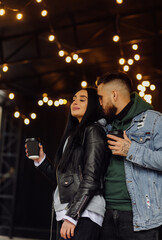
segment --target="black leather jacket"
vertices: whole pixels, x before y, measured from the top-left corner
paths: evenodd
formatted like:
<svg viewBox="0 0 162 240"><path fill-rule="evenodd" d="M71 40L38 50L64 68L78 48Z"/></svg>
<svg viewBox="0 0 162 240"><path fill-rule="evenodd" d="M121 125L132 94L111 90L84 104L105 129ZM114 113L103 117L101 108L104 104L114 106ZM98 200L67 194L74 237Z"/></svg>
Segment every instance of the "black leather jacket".
<svg viewBox="0 0 162 240"><path fill-rule="evenodd" d="M75 162L75 168L71 163L68 167L67 171L65 173L61 173L58 169L56 172L56 175L59 192L60 198L61 203L68 203L67 213L66 215L74 219L78 219L85 208L94 195L101 194L103 189L103 180L108 164L110 156L110 151L107 146L107 141L105 132L103 128L97 123L86 127L84 133L81 145L75 148L73 152L72 157ZM49 161L46 159L38 168L49 178L54 181L55 177L55 171Z"/></svg>

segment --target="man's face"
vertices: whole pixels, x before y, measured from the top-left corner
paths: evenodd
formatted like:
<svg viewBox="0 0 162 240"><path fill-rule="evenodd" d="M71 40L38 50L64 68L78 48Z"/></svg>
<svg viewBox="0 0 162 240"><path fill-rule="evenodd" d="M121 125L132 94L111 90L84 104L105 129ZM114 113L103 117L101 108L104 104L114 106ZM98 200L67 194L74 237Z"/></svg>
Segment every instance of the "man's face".
<svg viewBox="0 0 162 240"><path fill-rule="evenodd" d="M112 121L115 115L116 115L117 109L113 103L112 98L113 100L113 92L109 90L108 90L107 86L102 83L98 86L97 93L98 91L98 93L100 104L105 114L105 116L108 121Z"/></svg>

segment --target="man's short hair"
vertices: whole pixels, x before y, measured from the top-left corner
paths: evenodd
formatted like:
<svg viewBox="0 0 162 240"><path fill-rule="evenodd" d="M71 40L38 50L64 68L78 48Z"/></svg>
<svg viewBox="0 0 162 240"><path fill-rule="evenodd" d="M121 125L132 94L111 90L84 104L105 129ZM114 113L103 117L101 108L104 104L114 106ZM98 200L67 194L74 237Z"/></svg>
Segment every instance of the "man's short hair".
<svg viewBox="0 0 162 240"><path fill-rule="evenodd" d="M111 73L108 72L106 73L97 79L97 86L98 86L102 83L104 84L109 83L114 81L118 81L125 85L130 93L131 91L132 93L132 81L128 76L127 74L123 72L119 72Z"/></svg>

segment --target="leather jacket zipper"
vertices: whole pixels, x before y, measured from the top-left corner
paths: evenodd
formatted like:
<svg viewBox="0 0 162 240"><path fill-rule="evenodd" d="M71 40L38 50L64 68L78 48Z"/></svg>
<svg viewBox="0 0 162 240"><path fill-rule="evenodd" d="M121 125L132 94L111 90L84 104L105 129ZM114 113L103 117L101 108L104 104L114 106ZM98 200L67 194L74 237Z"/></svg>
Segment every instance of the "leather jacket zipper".
<svg viewBox="0 0 162 240"><path fill-rule="evenodd" d="M85 195L78 210L77 213L77 221L80 217L80 212L85 203L89 197L86 195Z"/></svg>

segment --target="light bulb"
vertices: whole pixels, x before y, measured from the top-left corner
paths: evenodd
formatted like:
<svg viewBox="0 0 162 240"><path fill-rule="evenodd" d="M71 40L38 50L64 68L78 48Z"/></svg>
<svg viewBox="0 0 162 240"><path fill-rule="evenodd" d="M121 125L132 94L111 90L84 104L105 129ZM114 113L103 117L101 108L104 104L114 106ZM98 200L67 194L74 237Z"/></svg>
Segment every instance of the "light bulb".
<svg viewBox="0 0 162 240"><path fill-rule="evenodd" d="M140 55L139 54L135 54L134 57L135 60L138 61L140 60Z"/></svg>
<svg viewBox="0 0 162 240"><path fill-rule="evenodd" d="M36 0L37 3L41 3L43 1L41 0Z"/></svg>
<svg viewBox="0 0 162 240"><path fill-rule="evenodd" d="M37 116L36 113L31 113L30 115L32 119L36 119Z"/></svg>
<svg viewBox="0 0 162 240"><path fill-rule="evenodd" d="M137 50L138 49L138 45L137 44L133 44L132 47L133 50Z"/></svg>
<svg viewBox="0 0 162 240"><path fill-rule="evenodd" d="M50 36L49 34L48 40L50 41L54 41L55 39L55 37L52 33Z"/></svg>
<svg viewBox="0 0 162 240"><path fill-rule="evenodd" d="M6 9L2 8L0 10L0 16L6 15L5 14L5 10Z"/></svg>
<svg viewBox="0 0 162 240"><path fill-rule="evenodd" d="M43 17L47 16L48 13L47 10L43 10L42 9L41 14Z"/></svg>
<svg viewBox="0 0 162 240"><path fill-rule="evenodd" d="M73 54L73 60L77 60L79 56L77 55L79 54Z"/></svg>
<svg viewBox="0 0 162 240"><path fill-rule="evenodd" d="M39 100L38 103L39 106L42 106L43 105L43 101L41 100Z"/></svg>
<svg viewBox="0 0 162 240"><path fill-rule="evenodd" d="M58 107L59 105L59 101L57 99L54 103L54 106Z"/></svg>
<svg viewBox="0 0 162 240"><path fill-rule="evenodd" d="M123 69L125 72L129 71L129 66L128 65L124 65Z"/></svg>
<svg viewBox="0 0 162 240"><path fill-rule="evenodd" d="M24 124L27 125L30 123L30 120L27 118L24 119Z"/></svg>
<svg viewBox="0 0 162 240"><path fill-rule="evenodd" d="M123 0L116 0L117 5L118 4L122 4L123 2Z"/></svg>
<svg viewBox="0 0 162 240"><path fill-rule="evenodd" d="M15 98L15 94L13 93L9 93L9 99L13 100Z"/></svg>
<svg viewBox="0 0 162 240"><path fill-rule="evenodd" d="M150 90L154 91L156 88L157 87L153 84L150 85Z"/></svg>
<svg viewBox="0 0 162 240"><path fill-rule="evenodd" d="M71 62L72 58L69 56L68 55L65 59L66 62L69 63Z"/></svg>
<svg viewBox="0 0 162 240"><path fill-rule="evenodd" d="M120 58L119 60L119 64L122 65L124 65L125 61L125 59L124 58Z"/></svg>
<svg viewBox="0 0 162 240"><path fill-rule="evenodd" d="M63 57L65 53L63 50L60 50L58 53L60 57Z"/></svg>
<svg viewBox="0 0 162 240"><path fill-rule="evenodd" d="M81 84L81 85L83 88L87 86L87 82L86 81L82 81Z"/></svg>
<svg viewBox="0 0 162 240"><path fill-rule="evenodd" d="M83 60L82 58L78 58L77 61L78 64L80 64L84 61Z"/></svg>
<svg viewBox="0 0 162 240"><path fill-rule="evenodd" d="M52 106L53 104L53 100L49 99L51 100L48 100L47 104L49 105L47 106Z"/></svg>
<svg viewBox="0 0 162 240"><path fill-rule="evenodd" d="M15 118L19 118L20 116L20 112L18 111L17 110L14 114L14 115Z"/></svg>
<svg viewBox="0 0 162 240"><path fill-rule="evenodd" d="M23 18L23 14L21 13L17 13L16 16L17 20L21 20Z"/></svg>
<svg viewBox="0 0 162 240"><path fill-rule="evenodd" d="M131 65L135 62L134 61L133 59L128 59L128 64Z"/></svg>
<svg viewBox="0 0 162 240"><path fill-rule="evenodd" d="M136 76L137 80L141 80L142 78L142 74L138 73Z"/></svg>
<svg viewBox="0 0 162 240"><path fill-rule="evenodd" d="M2 68L3 73L4 72L7 72L8 71L8 67L5 63Z"/></svg>
<svg viewBox="0 0 162 240"><path fill-rule="evenodd" d="M113 37L113 41L116 42L118 42L120 38L119 37L118 35L114 35Z"/></svg>

